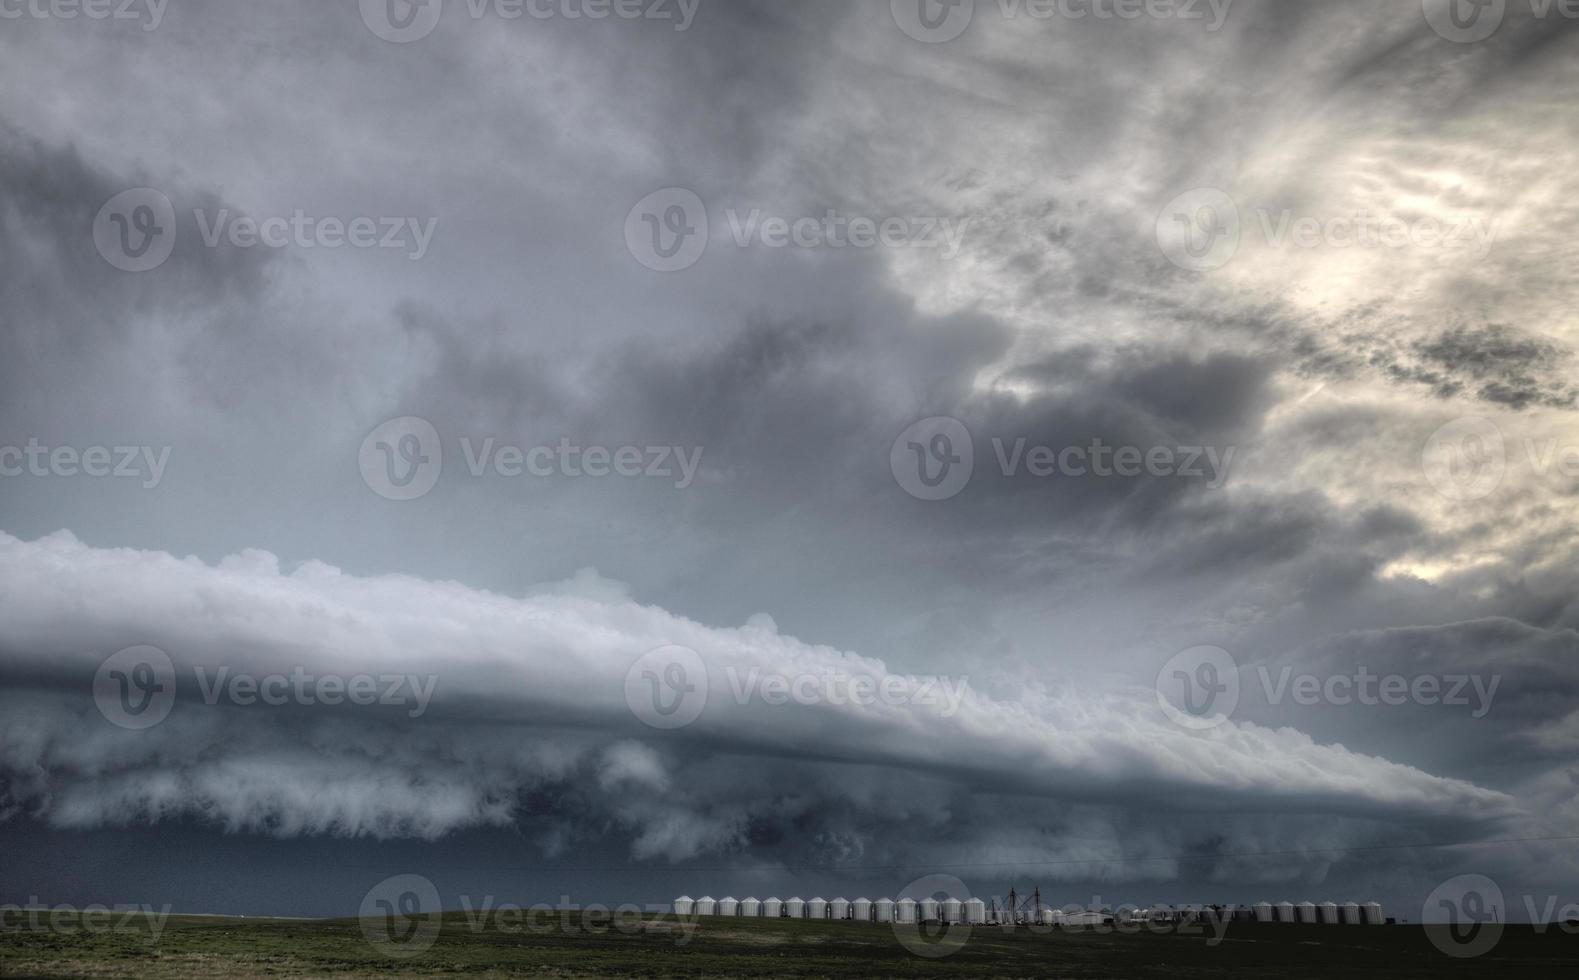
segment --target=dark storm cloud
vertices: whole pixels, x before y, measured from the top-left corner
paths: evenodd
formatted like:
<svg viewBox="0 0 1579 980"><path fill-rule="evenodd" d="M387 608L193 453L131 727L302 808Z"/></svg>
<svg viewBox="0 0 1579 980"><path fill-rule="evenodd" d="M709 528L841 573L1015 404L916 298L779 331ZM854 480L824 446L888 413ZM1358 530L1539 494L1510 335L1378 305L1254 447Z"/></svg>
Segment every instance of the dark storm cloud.
<svg viewBox="0 0 1579 980"><path fill-rule="evenodd" d="M1524 334L1506 325L1491 324L1479 327L1458 326L1410 344L1404 352L1377 351L1370 361L1394 381L1424 385L1440 398L1466 396L1519 409L1537 406L1572 409L1576 394L1565 369L1571 353L1548 339Z"/></svg>
<svg viewBox="0 0 1579 980"><path fill-rule="evenodd" d="M47 403L49 390L74 361L115 363L118 353L143 344L179 355L183 331L176 324L199 310L207 326L226 311L263 296L269 257L266 253L202 248L195 234L179 238L160 282L115 269L95 251L92 229L96 213L117 193L146 182L143 174L112 175L89 164L74 146L50 146L11 127L0 125L0 245L12 273L0 281L0 316L4 320L7 344L15 355L4 359L0 398L11 403L10 423L26 418L24 405L36 411ZM213 210L220 204L214 195L196 191L180 196L178 215L197 207Z"/></svg>
<svg viewBox="0 0 1579 980"><path fill-rule="evenodd" d="M1461 677L1470 679L1461 686L1459 704L1419 704L1412 695L1400 705L1382 704L1327 705L1311 712L1301 729L1324 732L1355 748L1380 750L1409 742L1412 757L1431 757L1436 768L1510 788L1571 754L1576 733L1579 673L1574 664L1579 638L1573 629L1543 629L1505 617L1432 626L1384 629L1332 637L1268 660L1269 672L1279 676L1285 666L1320 676L1353 675L1362 667L1379 676L1455 678L1441 683L1437 699L1445 699ZM1256 692L1266 694L1257 668Z"/></svg>
<svg viewBox="0 0 1579 980"><path fill-rule="evenodd" d="M455 829L508 823L533 793L559 794L570 809L562 830L576 835L611 819L629 831L632 856L682 858L733 851L754 821L847 808L851 843L864 847L908 819L887 802L900 794L930 796L945 814L981 792L1095 805L1116 819L1167 810L1242 813L1321 812L1362 821L1484 831L1519 816L1512 798L1315 742L1295 731L1239 726L1209 738L1184 738L1162 718L1150 690L1093 697L1023 691L1015 700L995 700L955 677L947 699L868 704L830 698L773 708L729 696L749 670L807 678L831 672L889 677L882 662L805 644L760 626L716 630L625 599L595 599L569 592L516 599L405 577L358 579L316 562L284 576L271 555L234 555L217 568L160 554L94 550L61 534L32 544L6 538L6 670L12 677L4 742L5 810L76 828L198 816L236 830L271 833L436 837ZM311 677L393 669L435 679L418 717L298 701L289 712L204 700L185 674L223 669L260 676L304 670ZM174 659L178 695L167 720L141 731L112 730L87 694L97 659L121 635L156 643ZM663 739L644 729L627 697L625 675L644 650L675 641L699 651L710 679L705 708L693 726ZM67 617L89 594L95 612ZM792 787L802 799L782 800L780 787Z"/></svg>
<svg viewBox="0 0 1579 980"><path fill-rule="evenodd" d="M404 46L373 37L352 6L183 4L148 38L32 22L0 39L0 243L13 274L0 280L0 442L170 444L172 468L156 492L53 479L0 480L5 576L38 601L10 597L0 670L26 688L5 714L3 808L66 828L191 819L254 834L438 838L471 827L519 827L544 850L755 866L1069 860L1068 878L1259 882L1451 867L1445 856L1337 860L1321 848L1493 835L1546 807L1553 827L1571 818L1573 563L1570 485L1515 472L1483 507L1443 500L1419 472L1426 437L1463 408L1524 420L1573 403L1564 237L1571 233L1571 28L1513 16L1489 43L1459 46L1430 33L1417 6L1238 4L1219 34L1173 24L1012 21L981 3L969 34L946 46L914 43L877 4L707 4L691 26L472 19L454 2L432 37ZM224 656L254 664L414 660L447 678L430 725L292 711L189 713L140 742L104 734L80 689L91 655L158 638L178 657ZM679 632L724 661L878 663L885 672L968 674L979 697L961 719L797 713L771 723L730 715L690 737L654 740L617 701L622 659ZM1169 729L1155 715L1155 671L1175 651L1203 642L1327 677L1360 659L1395 672L1506 669L1495 711L1480 719L1402 709L1365 715L1264 704L1213 736ZM156 272L122 274L97 255L87 228L111 194L145 184L165 190L188 225L192 208L429 216L440 229L424 259L203 246L194 232ZM1162 204L1199 185L1229 189L1257 234L1259 206L1324 218L1356 209L1496 217L1494 248L1472 262L1423 252L1245 249L1217 274L1172 266L1155 242ZM472 478L455 444L461 438L704 447L695 485ZM959 255L738 247L727 210L969 217ZM1236 451L1225 479L1003 477L995 450L1022 437L1031 445L1212 446ZM620 237L627 210L651 190L691 187L710 208L713 240L695 267L663 276L638 265ZM418 502L378 499L357 476L357 444L381 421L426 417L447 440L444 478ZM889 448L908 424L934 414L955 416L973 433L978 472L956 499L912 499L889 472ZM1275 866L1230 852L1288 849L1291 835L1312 852ZM1521 874L1550 855L1491 856Z"/></svg>

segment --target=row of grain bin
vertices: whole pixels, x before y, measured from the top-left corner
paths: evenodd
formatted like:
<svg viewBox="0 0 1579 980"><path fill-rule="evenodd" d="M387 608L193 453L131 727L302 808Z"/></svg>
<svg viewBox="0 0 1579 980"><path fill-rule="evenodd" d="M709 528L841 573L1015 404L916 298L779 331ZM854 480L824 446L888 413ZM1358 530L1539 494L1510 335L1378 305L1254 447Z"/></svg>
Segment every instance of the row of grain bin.
<svg viewBox="0 0 1579 980"><path fill-rule="evenodd" d="M677 915L781 918L892 923L915 923L919 921L980 925L988 924L988 908L980 898L913 899L906 897L898 900L858 898L852 902L841 897L830 901L817 896L807 901L797 897L782 902L778 898L737 900L731 897L716 900L708 895L698 899L682 896L672 902ZM1042 923L1075 925L1098 924L1105 919L1102 913L1068 912L1044 907L1040 913Z"/></svg>
<svg viewBox="0 0 1579 980"><path fill-rule="evenodd" d="M988 910L982 899L933 898L892 900L883 898L873 901L863 897L852 902L841 897L829 901L817 896L807 901L797 897L782 901L774 896L760 901L752 896L738 901L731 896L716 900L709 896L695 899L682 895L672 903L676 915L782 918L871 922L876 923L934 921L948 923L987 924ZM1260 902L1251 907L1210 907L1210 914L1267 923L1340 924L1385 924L1380 903L1285 903ZM1110 914L1092 911L1069 911L1043 906L1033 913L1040 925L1095 926L1111 920ZM1209 906L1159 906L1149 909L1137 909L1127 914L1130 920L1168 922L1207 915Z"/></svg>
<svg viewBox="0 0 1579 980"><path fill-rule="evenodd" d="M1254 906L1190 905L1171 906L1166 904L1133 910L1128 915L1129 919L1165 923L1198 920L1210 917L1236 922L1329 924L1386 924L1381 904L1374 902L1364 903L1348 902L1341 905L1331 902L1318 904L1307 901L1297 904L1285 901L1280 903L1258 902Z"/></svg>
<svg viewBox="0 0 1579 980"><path fill-rule="evenodd" d="M1375 902L1364 903L1346 902L1341 905L1331 902L1320 903L1302 902L1297 905L1285 901L1275 905L1265 902L1258 903L1253 907L1255 920L1259 922L1322 924L1358 924L1379 925L1385 923L1382 905Z"/></svg>
<svg viewBox="0 0 1579 980"><path fill-rule="evenodd" d="M930 898L918 901L911 898L871 900L863 897L852 902L842 897L829 901L817 896L807 901L795 896L782 902L779 898L737 900L731 897L716 900L708 895L698 899L682 896L673 901L674 912L679 915L827 919L884 923L895 922L939 921L958 923L985 923L987 919L986 905L979 899L961 900L950 898L940 901Z"/></svg>

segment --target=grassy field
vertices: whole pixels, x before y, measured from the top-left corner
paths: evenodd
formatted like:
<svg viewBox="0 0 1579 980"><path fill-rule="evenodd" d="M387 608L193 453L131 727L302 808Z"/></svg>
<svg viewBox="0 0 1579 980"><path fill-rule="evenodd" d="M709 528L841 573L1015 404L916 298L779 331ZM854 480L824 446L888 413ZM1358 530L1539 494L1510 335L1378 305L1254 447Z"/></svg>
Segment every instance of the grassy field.
<svg viewBox="0 0 1579 980"><path fill-rule="evenodd" d="M929 959L907 950L890 926L782 920L703 919L688 923L666 916L647 916L618 931L573 915L529 928L517 920L477 919L451 912L415 938L428 948L416 955L399 958L368 938L372 922L169 917L156 939L148 927L77 930L69 917L51 928L9 927L0 932L0 977L59 977L197 978L202 977L476 977L987 977L1340 977L1573 977L1579 965L1579 937L1553 927L1539 935L1528 926L1507 926L1493 951L1473 959L1453 959L1434 948L1419 926L1319 926L1230 924L1217 943L1211 929L1194 934L1008 930L980 926L950 955Z"/></svg>

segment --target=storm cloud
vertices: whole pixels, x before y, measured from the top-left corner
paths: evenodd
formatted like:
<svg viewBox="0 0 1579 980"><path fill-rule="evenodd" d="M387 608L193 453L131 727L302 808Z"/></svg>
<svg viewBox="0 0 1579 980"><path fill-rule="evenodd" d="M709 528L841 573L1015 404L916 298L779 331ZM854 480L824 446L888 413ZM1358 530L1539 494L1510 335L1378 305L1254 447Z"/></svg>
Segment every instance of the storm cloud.
<svg viewBox="0 0 1579 980"><path fill-rule="evenodd" d="M151 827L194 839L450 843L486 859L472 833L520 833L541 858L663 869L628 886L652 898L693 888L702 872L815 883L937 869L1178 888L1177 899L1264 882L1329 883L1408 903L1465 869L1529 892L1572 879L1575 821L1575 511L1579 458L1573 363L1576 32L1567 18L1511 4L1495 34L1467 43L1442 35L1419 5L1233 3L1215 20L1040 17L982 1L958 38L916 39L887 2L706 3L688 20L508 17L452 2L426 37L395 44L353 4L176 2L157 23L19 18L0 35L0 678L0 819L42 841L111 840ZM197 678L297 671L437 680L418 718L412 705L207 703ZM91 697L104 658L141 644L168 654L180 680L171 716L144 732L116 728ZM707 709L674 731L644 725L625 688L639 657L670 644L694 650L707 669ZM928 677L966 683L954 704L769 704L733 693L746 677L841 675L912 691ZM1231 658L1240 699L1221 725L1182 727L1158 702L1175 654L1207 645ZM918 421L954 419L974 449L970 481L945 500L907 492L895 444ZM1301 702L1279 678L1352 679L1478 678L1487 704ZM444 456L428 491L401 500L367 470L364 447L397 418L430 425ZM171 202L174 244L155 269L118 268L103 209L141 187ZM706 245L685 269L654 271L637 202L676 187L702 201ZM552 455L561 444L654 458L695 460L691 474L592 476ZM1041 464L1097 445L1161 461L1131 475ZM1169 236L1222 229L1170 211L1207 193L1235 235L1180 255ZM427 229L419 249L339 244L359 219L381 230ZM54 892L69 878L39 867L0 876L6 891ZM128 477L88 473L99 449L129 448ZM274 220L278 245L236 230ZM865 221L891 237L853 245Z"/></svg>

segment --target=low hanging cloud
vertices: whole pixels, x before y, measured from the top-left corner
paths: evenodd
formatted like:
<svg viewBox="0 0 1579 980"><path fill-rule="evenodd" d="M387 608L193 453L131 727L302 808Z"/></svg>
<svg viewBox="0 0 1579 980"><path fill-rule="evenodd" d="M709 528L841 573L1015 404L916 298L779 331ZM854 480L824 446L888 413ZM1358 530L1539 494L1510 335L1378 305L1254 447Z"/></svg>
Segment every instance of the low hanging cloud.
<svg viewBox="0 0 1579 980"><path fill-rule="evenodd" d="M158 552L92 548L63 531L31 542L0 534L0 649L7 679L0 743L0 813L76 828L184 818L282 836L323 833L433 839L464 828L546 820L545 850L605 828L628 836L634 857L679 859L734 850L765 832L776 843L800 833L789 814L849 825L850 846L862 851L875 837L923 840L933 830L891 801L905 797L946 823L952 801L1012 797L1121 814L1322 814L1373 832L1394 822L1483 834L1520 815L1518 803L1499 792L1316 741L1294 729L1230 722L1204 733L1173 727L1149 690L1049 691L1027 680L1018 698L990 697L961 679L893 675L881 661L780 635L767 615L738 628L712 628L636 601L592 575L516 597L407 576L358 577L313 560L284 571L275 556L254 550L211 564ZM113 726L91 696L95 672L109 654L140 643L165 651L174 666L176 696L164 721L137 732ZM660 731L627 698L627 677L645 653L675 644L693 651L706 670L705 702L688 725ZM236 676L306 677L313 697L238 704L225 685ZM393 702L326 704L310 679L376 677L377 689L405 692ZM864 676L869 697L849 696Z"/></svg>

